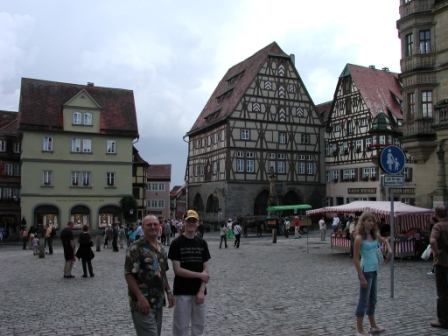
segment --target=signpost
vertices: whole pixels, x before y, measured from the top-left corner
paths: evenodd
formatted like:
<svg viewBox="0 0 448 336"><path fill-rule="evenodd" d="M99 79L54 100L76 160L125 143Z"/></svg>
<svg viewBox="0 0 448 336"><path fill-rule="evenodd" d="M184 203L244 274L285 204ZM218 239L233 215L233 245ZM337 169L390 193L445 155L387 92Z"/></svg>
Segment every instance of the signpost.
<svg viewBox="0 0 448 336"><path fill-rule="evenodd" d="M392 187L402 186L404 183L404 176L399 174L403 171L406 160L406 156L400 147L396 146L387 146L380 152L380 160L379 162L382 169L386 174L383 180L384 187L389 187L389 196L391 204L390 219L390 228L391 236L390 234L392 252L391 263L391 298L394 298L394 269L395 247L395 239L394 216L394 196Z"/></svg>

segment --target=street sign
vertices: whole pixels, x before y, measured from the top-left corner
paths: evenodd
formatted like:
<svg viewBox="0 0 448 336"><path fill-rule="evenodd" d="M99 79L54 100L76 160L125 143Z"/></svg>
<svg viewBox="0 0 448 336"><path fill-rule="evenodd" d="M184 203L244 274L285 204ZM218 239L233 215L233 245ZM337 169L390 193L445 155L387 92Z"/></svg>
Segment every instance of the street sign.
<svg viewBox="0 0 448 336"><path fill-rule="evenodd" d="M404 167L406 160L405 154L400 147L391 145L386 147L381 151L380 158L380 165L384 172L392 175L401 173Z"/></svg>
<svg viewBox="0 0 448 336"><path fill-rule="evenodd" d="M401 186L404 184L405 178L403 175L384 175L383 181L383 185L386 186Z"/></svg>

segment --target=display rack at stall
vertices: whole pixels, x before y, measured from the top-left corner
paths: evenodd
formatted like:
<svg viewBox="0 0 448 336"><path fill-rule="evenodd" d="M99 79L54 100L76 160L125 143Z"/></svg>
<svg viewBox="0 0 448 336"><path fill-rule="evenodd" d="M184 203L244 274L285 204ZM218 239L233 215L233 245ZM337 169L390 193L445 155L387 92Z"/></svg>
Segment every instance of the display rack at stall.
<svg viewBox="0 0 448 336"><path fill-rule="evenodd" d="M431 221L431 217L435 215L433 210L409 205L397 201L394 202L395 240L395 257L401 258L406 257L413 257L420 253L419 247L424 245L421 240L429 236ZM342 205L325 207L306 211L307 216L327 214L359 214L365 211L371 212L376 217L378 222L388 226L390 221L390 201L355 201L350 203ZM333 233L331 237L331 247L350 250L350 240L344 235L340 233Z"/></svg>

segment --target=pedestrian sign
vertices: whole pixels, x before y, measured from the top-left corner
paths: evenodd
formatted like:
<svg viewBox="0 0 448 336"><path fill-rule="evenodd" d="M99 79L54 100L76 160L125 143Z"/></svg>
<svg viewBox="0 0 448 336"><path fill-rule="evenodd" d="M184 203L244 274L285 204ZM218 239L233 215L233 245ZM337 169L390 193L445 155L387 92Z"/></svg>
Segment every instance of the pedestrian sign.
<svg viewBox="0 0 448 336"><path fill-rule="evenodd" d="M386 186L401 186L403 185L405 181L405 177L402 175L384 175L383 181L383 185Z"/></svg>
<svg viewBox="0 0 448 336"><path fill-rule="evenodd" d="M401 173L404 167L406 160L405 154L400 147L391 145L386 147L381 151L380 158L380 165L384 172L388 174L392 174L392 175Z"/></svg>

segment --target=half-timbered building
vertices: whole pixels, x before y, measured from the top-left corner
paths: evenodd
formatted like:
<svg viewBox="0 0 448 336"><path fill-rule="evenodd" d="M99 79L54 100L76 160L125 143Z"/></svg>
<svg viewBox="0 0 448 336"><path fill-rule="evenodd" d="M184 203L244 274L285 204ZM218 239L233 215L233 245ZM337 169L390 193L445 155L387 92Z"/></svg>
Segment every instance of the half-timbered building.
<svg viewBox="0 0 448 336"><path fill-rule="evenodd" d="M274 41L247 59L229 69L218 85L187 135L189 140L187 168L188 204L199 211L206 222L215 222L231 216L265 214L269 198L276 203L289 204L305 202L320 205L324 197L323 171L322 164L323 128L313 102L304 85L294 64L294 56L285 53Z"/></svg>
<svg viewBox="0 0 448 336"><path fill-rule="evenodd" d="M337 84L332 103L325 103L317 107L326 123L325 142L326 184L327 205L336 205L343 204L356 200L385 200L387 196L381 182L381 171L379 167L378 157L382 148L389 145L400 145L400 134L399 130L402 120L400 85L397 74L391 72L386 68L379 70L373 66L364 67L351 64L347 64L341 74ZM409 156L404 170L405 185L393 190L400 200L406 203L415 204L415 184L412 178L413 165Z"/></svg>

